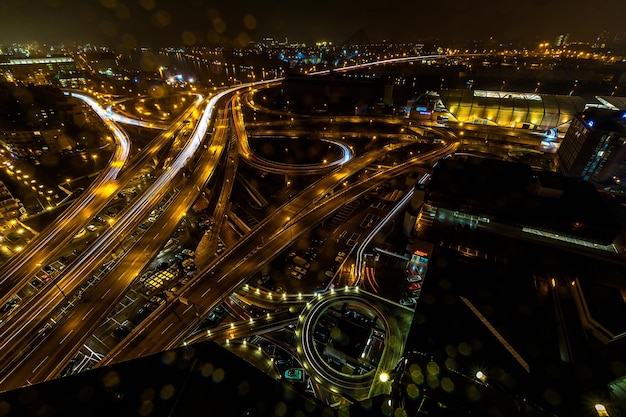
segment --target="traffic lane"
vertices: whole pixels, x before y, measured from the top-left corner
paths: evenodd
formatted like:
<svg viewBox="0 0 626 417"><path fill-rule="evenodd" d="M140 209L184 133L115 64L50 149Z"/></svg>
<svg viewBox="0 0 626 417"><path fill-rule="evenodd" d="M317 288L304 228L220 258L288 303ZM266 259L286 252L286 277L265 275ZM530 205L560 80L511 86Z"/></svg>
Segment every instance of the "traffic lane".
<svg viewBox="0 0 626 417"><path fill-rule="evenodd" d="M249 264L260 265L284 249L301 233L312 228L341 205L349 198L356 198L380 182L387 181L397 175L401 166L368 178L343 190L345 194L338 194L321 203L315 204L315 210L303 213L302 217L307 218L306 227L294 232L292 228L284 225L286 219L282 216L275 216L260 225L257 230L247 234L240 247L234 248L208 267L204 272L213 271L217 279L217 288L213 279L200 280L201 274L193 281L183 288L181 296L197 306L203 316L219 304L221 297L235 291L255 271ZM124 346L106 357L103 364L130 359L146 354L161 351L172 345L164 342L165 338L151 338L147 327L154 326L163 331L156 323L157 317L153 321L148 323L138 332L133 335L133 340L126 342ZM160 312L163 320L171 324L168 330L170 335L183 336L192 329L185 330L185 326L190 327L194 324L182 319L182 311L172 311L165 309ZM424 161L442 156L454 150L455 146L451 145L414 158L413 161ZM308 194L304 193L294 200L298 207L306 207L310 201ZM262 235L266 244L254 252L260 240ZM371 160L364 158L351 161L356 164L365 161L369 164ZM249 268L248 272L236 268L247 263ZM292 213L300 212L301 208L294 211L292 207ZM221 271L230 271L227 276ZM279 237L278 239L267 238L272 236ZM292 220L292 225L300 221ZM337 173L340 180L343 174ZM314 193L312 185L309 191ZM330 179L337 181L336 176ZM334 204L326 204L330 200ZM214 286L208 286L210 282ZM203 306L205 311L200 310Z"/></svg>
<svg viewBox="0 0 626 417"><path fill-rule="evenodd" d="M275 238L270 240L258 250L256 245L257 240L253 240L236 252L232 252L215 265L213 270L218 272L209 279L193 281L183 288L182 296L189 303L195 304L202 315L206 315L224 300L223 299L242 285L269 259L290 245L293 239L306 231L310 230L324 218L344 203L343 198L334 198L335 204L325 204L315 210L315 216L310 213L288 228L283 228L283 219L273 219L260 231L255 232L257 236L270 235L264 231L282 229ZM171 306L161 311L163 317L155 317L138 332L133 335L133 340L125 343L118 351L115 361L125 360L164 350L170 345L163 342L169 338L182 340L192 326L196 324L197 318L183 315L184 308L177 306ZM355 194L359 195L369 188L366 184L359 187L352 187ZM155 330L145 331L146 327L153 327Z"/></svg>
<svg viewBox="0 0 626 417"><path fill-rule="evenodd" d="M33 362L37 362L37 371L39 375L44 375L47 373L54 373L54 371L49 371L44 360L41 359L41 355L29 355L29 361ZM119 297L119 294L126 289L130 282L126 282L124 285L116 286L108 286L106 291L102 296L103 301L108 294L110 298ZM159 217L169 224L169 228L165 228L164 225L152 230L157 230L161 231L171 229L169 234L173 233L173 231L177 224L177 218L181 216L169 216L166 215ZM152 239L148 239L149 245L146 247L139 249L142 252L148 251L153 252L157 252L163 242L160 240L156 241L156 235ZM132 266L138 269L136 273L126 275L134 277L143 266L142 264L137 262L137 259L142 259L137 254L134 256L128 256L118 265L123 265L126 260L131 259ZM179 213L185 211L189 205L192 198L188 197L187 200L180 203L173 209ZM93 330L90 328L89 332L78 332L74 334L74 338L78 337L86 339ZM47 339L52 341L45 343L52 348L55 346L56 339L52 342L53 338ZM80 309L71 313L75 317L84 313ZM209 158L215 159L213 165L215 165L217 161L217 156L212 154ZM107 252L94 247L93 251L100 253ZM104 309L108 309L111 304L101 303ZM126 235L128 235L130 229L135 229L133 228L125 227ZM189 182L189 188L193 187L196 184L193 182ZM106 285L100 285L95 288L105 289ZM56 334L65 334L64 330L57 332L53 332ZM94 324L90 327L98 326L99 322ZM94 308L94 311L98 312L101 310ZM117 281L121 280L122 275L120 275ZM113 303L112 298L107 303ZM149 237L149 233L144 235ZM135 246L134 250L137 250L137 246ZM110 279L106 281L110 282ZM99 296L99 293L95 294ZM102 317L102 314L98 315ZM47 349L41 349L45 351ZM29 365L25 367L31 367ZM110 241L114 239L109 239ZM48 362L49 364L53 362Z"/></svg>
<svg viewBox="0 0 626 417"><path fill-rule="evenodd" d="M18 273L27 280L38 271L41 265L48 264L50 259L54 258L56 254L74 235L82 227L104 208L112 195L116 195L118 191L124 187L161 147L164 141L169 140L168 135L164 134L157 138L151 146L138 158L134 158L131 165L127 168L115 183L101 180L110 176L99 178L93 187L94 193L85 193L84 197L77 201L64 212L62 216L55 224L50 226L51 232L43 232L38 240L30 244L28 250L31 256L24 259L25 254L14 262L20 262L13 266L11 270L3 275L16 276ZM116 154L110 165L114 163L120 164L122 155L127 157L128 151ZM13 287L27 285L21 282L13 283ZM103 182L106 182L107 194L99 191L104 189ZM6 293L13 293L8 289L3 287L2 291ZM46 259L40 258L42 252L48 255ZM188 111L193 112L194 108Z"/></svg>

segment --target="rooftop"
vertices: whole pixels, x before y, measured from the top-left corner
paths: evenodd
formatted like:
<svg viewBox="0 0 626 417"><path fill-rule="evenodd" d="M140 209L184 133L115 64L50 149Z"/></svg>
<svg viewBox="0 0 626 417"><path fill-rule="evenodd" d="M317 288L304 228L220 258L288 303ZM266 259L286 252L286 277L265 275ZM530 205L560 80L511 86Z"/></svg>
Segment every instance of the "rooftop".
<svg viewBox="0 0 626 417"><path fill-rule="evenodd" d="M606 202L590 183L549 172L536 172L531 170L530 166L520 163L485 158L457 157L440 160L426 189L428 193L427 200L432 205L469 214L486 216L505 225L531 227L603 244L611 244L619 233L620 225L611 213Z"/></svg>

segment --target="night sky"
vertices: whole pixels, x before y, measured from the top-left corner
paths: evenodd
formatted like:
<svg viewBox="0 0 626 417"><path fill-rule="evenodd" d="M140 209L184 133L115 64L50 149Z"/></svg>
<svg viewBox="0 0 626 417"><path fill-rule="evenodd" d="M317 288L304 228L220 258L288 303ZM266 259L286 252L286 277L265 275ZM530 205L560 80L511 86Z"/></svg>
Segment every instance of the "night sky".
<svg viewBox="0 0 626 417"><path fill-rule="evenodd" d="M571 40L592 41L601 31L626 32L626 0L449 0L445 1L323 0L308 1L242 0L0 0L0 45L33 40L51 44L70 41L89 42L116 47L150 46L155 47L216 43L227 40L242 44L268 36L283 40L287 36L290 42L311 42L326 40L341 44L362 28L368 40L413 41L436 38L444 40L464 40L485 39L491 36L501 42L529 39L553 41L558 33L571 33Z"/></svg>

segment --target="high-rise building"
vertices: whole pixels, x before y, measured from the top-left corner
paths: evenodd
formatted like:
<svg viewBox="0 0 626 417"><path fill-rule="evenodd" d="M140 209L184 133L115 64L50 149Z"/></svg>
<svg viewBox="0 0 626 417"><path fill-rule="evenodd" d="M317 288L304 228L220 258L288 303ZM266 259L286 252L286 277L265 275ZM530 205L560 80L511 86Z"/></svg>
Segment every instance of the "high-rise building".
<svg viewBox="0 0 626 417"><path fill-rule="evenodd" d="M577 177L599 183L615 182L619 183L626 180L626 112L622 111L593 108L577 114L573 120L558 150L559 169L562 174L572 177Z"/></svg>
<svg viewBox="0 0 626 417"><path fill-rule="evenodd" d="M569 42L569 40L570 34L568 33L564 34L559 34L556 39L555 41L555 45L556 47L560 47L567 46Z"/></svg>

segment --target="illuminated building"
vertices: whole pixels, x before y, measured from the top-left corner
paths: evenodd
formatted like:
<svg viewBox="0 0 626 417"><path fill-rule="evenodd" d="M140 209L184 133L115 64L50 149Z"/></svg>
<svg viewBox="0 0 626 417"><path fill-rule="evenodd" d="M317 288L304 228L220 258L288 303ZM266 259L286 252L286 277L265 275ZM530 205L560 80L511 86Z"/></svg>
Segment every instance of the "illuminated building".
<svg viewBox="0 0 626 417"><path fill-rule="evenodd" d="M564 34L562 34L558 35L555 41L555 46L558 47L563 47L568 45L569 43L570 34L568 33Z"/></svg>
<svg viewBox="0 0 626 417"><path fill-rule="evenodd" d="M594 108L577 114L566 134L557 153L559 161L559 171L565 175L599 183L614 182L621 183L626 177L626 112L622 111Z"/></svg>
<svg viewBox="0 0 626 417"><path fill-rule="evenodd" d="M0 63L0 74L10 81L20 81L25 83L42 84L50 84L59 85L65 87L77 87L84 84L84 77L81 71L77 69L74 58L63 56L57 57L25 58L11 58Z"/></svg>
<svg viewBox="0 0 626 417"><path fill-rule="evenodd" d="M585 100L581 97L561 95L548 95L532 93L524 93L500 91L472 90L453 89L455 90L444 90L439 93L442 102L457 121L467 123L491 125L516 128L541 129L547 130L551 128L560 126L572 120L575 114L582 111L585 106Z"/></svg>
<svg viewBox="0 0 626 417"><path fill-rule="evenodd" d="M22 204L18 199L14 198L3 182L0 180L0 227L4 228L13 220L17 220L26 212Z"/></svg>

